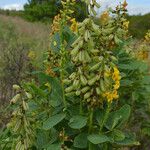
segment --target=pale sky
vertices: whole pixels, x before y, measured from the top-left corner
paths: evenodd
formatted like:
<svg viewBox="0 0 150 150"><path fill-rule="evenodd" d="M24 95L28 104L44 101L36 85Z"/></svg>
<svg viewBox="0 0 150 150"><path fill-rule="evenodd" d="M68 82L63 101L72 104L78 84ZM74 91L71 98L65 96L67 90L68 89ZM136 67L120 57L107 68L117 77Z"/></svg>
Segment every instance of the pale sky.
<svg viewBox="0 0 150 150"><path fill-rule="evenodd" d="M128 4L129 4L128 7L129 14L142 14L149 13L150 11L150 0L127 0ZM14 9L19 10L23 9L23 5L28 2L26 1L28 0L0 0L0 8L9 9ZM122 0L98 0L96 1L102 5L102 6L100 10L99 9L99 13L100 11L105 9L107 7L111 7L109 6L113 7L116 6L117 3L122 2L124 1Z"/></svg>

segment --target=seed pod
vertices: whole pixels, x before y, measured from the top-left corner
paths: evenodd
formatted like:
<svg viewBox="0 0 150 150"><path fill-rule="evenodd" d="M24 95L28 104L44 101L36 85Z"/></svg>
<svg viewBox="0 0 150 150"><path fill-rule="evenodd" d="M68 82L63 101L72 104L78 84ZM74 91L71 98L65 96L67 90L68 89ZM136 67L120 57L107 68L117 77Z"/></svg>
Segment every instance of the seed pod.
<svg viewBox="0 0 150 150"><path fill-rule="evenodd" d="M84 96L84 99L88 99L91 95L91 92L87 92Z"/></svg>
<svg viewBox="0 0 150 150"><path fill-rule="evenodd" d="M91 59L87 51L86 50L84 56L85 54L85 58L84 62L91 62Z"/></svg>
<svg viewBox="0 0 150 150"><path fill-rule="evenodd" d="M29 123L24 115L23 119L25 127L26 126L30 125L27 123Z"/></svg>
<svg viewBox="0 0 150 150"><path fill-rule="evenodd" d="M117 61L117 58L115 56L111 56L112 61Z"/></svg>
<svg viewBox="0 0 150 150"><path fill-rule="evenodd" d="M87 80L84 75L80 75L80 80L82 85L85 86L87 84Z"/></svg>
<svg viewBox="0 0 150 150"><path fill-rule="evenodd" d="M105 88L104 80L102 78L100 81L100 87L102 92L105 92L106 89Z"/></svg>
<svg viewBox="0 0 150 150"><path fill-rule="evenodd" d="M12 104L14 104L20 99L21 95L19 94L17 94L17 95L13 97L13 99L9 102Z"/></svg>
<svg viewBox="0 0 150 150"><path fill-rule="evenodd" d="M88 81L88 85L92 86L97 80L97 77L96 77L92 78L92 79Z"/></svg>
<svg viewBox="0 0 150 150"><path fill-rule="evenodd" d="M28 99L32 99L33 98L32 95L33 94L31 94L27 92L26 91L26 95Z"/></svg>
<svg viewBox="0 0 150 150"><path fill-rule="evenodd" d="M76 46L71 52L72 57L73 56L76 56L78 54L79 50L79 46Z"/></svg>
<svg viewBox="0 0 150 150"><path fill-rule="evenodd" d="M74 72L68 77L72 80L74 80L76 77L76 72Z"/></svg>
<svg viewBox="0 0 150 150"><path fill-rule="evenodd" d="M80 35L74 42L72 45L74 48L75 45L79 43L79 41L82 41L82 37Z"/></svg>
<svg viewBox="0 0 150 150"><path fill-rule="evenodd" d="M90 88L91 87L87 86L82 89L81 90L82 93L86 93Z"/></svg>
<svg viewBox="0 0 150 150"><path fill-rule="evenodd" d="M93 6L91 7L90 8L94 16L95 15L96 17L97 13L95 10L94 10Z"/></svg>
<svg viewBox="0 0 150 150"><path fill-rule="evenodd" d="M66 93L65 96L67 96L67 97L75 95L75 92L69 92L71 93Z"/></svg>
<svg viewBox="0 0 150 150"><path fill-rule="evenodd" d="M102 93L99 87L96 88L96 93L99 95L103 94Z"/></svg>
<svg viewBox="0 0 150 150"><path fill-rule="evenodd" d="M98 69L100 65L100 63L98 63L96 64L90 68L90 71L94 71Z"/></svg>
<svg viewBox="0 0 150 150"><path fill-rule="evenodd" d="M94 54L96 54L100 52L98 49L92 49L90 52Z"/></svg>
<svg viewBox="0 0 150 150"><path fill-rule="evenodd" d="M78 54L78 57L80 62L84 61L82 58L84 57L82 56L83 54L81 50Z"/></svg>
<svg viewBox="0 0 150 150"><path fill-rule="evenodd" d="M95 7L100 8L100 5L95 1L97 0L92 0L94 6L97 6Z"/></svg>
<svg viewBox="0 0 150 150"><path fill-rule="evenodd" d="M74 87L72 86L71 86L65 89L66 94L67 93L68 93L72 91L73 91Z"/></svg>
<svg viewBox="0 0 150 150"><path fill-rule="evenodd" d="M19 141L16 146L15 148L16 150L20 150L22 144L21 141Z"/></svg>
<svg viewBox="0 0 150 150"><path fill-rule="evenodd" d="M24 144L23 146L22 144L19 150L25 150Z"/></svg>
<svg viewBox="0 0 150 150"><path fill-rule="evenodd" d="M93 22L92 23L92 29L93 27L94 31L98 32L96 31L99 31L99 26L97 25Z"/></svg>
<svg viewBox="0 0 150 150"><path fill-rule="evenodd" d="M20 90L22 88L18 85L13 85L13 89L16 90Z"/></svg>
<svg viewBox="0 0 150 150"><path fill-rule="evenodd" d="M21 125L21 120L19 118L18 121L17 121L15 126L13 130L15 132L17 132L18 128L19 129Z"/></svg>
<svg viewBox="0 0 150 150"><path fill-rule="evenodd" d="M65 79L64 78L63 83L68 85L69 84L71 83L71 80Z"/></svg>
<svg viewBox="0 0 150 150"><path fill-rule="evenodd" d="M23 100L23 104L22 102L23 106L23 108L26 112L29 108L29 107L27 103Z"/></svg>
<svg viewBox="0 0 150 150"><path fill-rule="evenodd" d="M26 150L30 147L29 146L27 139L24 139L24 144L25 150Z"/></svg>
<svg viewBox="0 0 150 150"><path fill-rule="evenodd" d="M81 93L82 92L78 90L77 92L76 90L76 94L78 97Z"/></svg>
<svg viewBox="0 0 150 150"><path fill-rule="evenodd" d="M89 30L86 30L84 36L85 41L87 42L90 37L90 35Z"/></svg>
<svg viewBox="0 0 150 150"><path fill-rule="evenodd" d="M80 81L78 80L74 80L73 85L74 88L78 88L80 84Z"/></svg>

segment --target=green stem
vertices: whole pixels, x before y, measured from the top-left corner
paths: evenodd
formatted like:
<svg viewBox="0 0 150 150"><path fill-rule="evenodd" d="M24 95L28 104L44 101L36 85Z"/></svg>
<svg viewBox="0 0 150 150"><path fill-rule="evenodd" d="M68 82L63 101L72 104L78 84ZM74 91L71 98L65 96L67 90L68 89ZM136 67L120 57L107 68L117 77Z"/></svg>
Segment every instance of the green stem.
<svg viewBox="0 0 150 150"><path fill-rule="evenodd" d="M82 102L82 100L80 100L80 101L80 115L84 114L83 113Z"/></svg>
<svg viewBox="0 0 150 150"><path fill-rule="evenodd" d="M67 109L67 103L65 97L65 89L63 81L64 79L64 75L65 61L65 54L66 56L64 43L63 32L63 28L65 25L65 21L63 18L60 25L60 38L61 42L60 47L61 58L60 63L60 75L61 83L63 98L64 108Z"/></svg>
<svg viewBox="0 0 150 150"><path fill-rule="evenodd" d="M90 109L89 124L89 133L91 133L93 124L93 109Z"/></svg>
<svg viewBox="0 0 150 150"><path fill-rule="evenodd" d="M100 126L100 133L101 133L105 123L106 123L107 120L110 112L111 107L111 103L109 102L107 105L106 111L104 117L102 124Z"/></svg>
<svg viewBox="0 0 150 150"><path fill-rule="evenodd" d="M89 123L89 128L88 133L90 134L92 132L93 124L93 108L90 109ZM89 142L89 150L92 150L92 144L93 143Z"/></svg>

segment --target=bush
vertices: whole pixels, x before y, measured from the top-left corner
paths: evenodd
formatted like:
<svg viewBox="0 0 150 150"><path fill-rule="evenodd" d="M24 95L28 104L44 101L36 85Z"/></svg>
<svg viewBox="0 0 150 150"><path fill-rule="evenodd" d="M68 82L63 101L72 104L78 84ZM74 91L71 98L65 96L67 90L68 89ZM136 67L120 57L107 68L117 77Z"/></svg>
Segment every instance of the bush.
<svg viewBox="0 0 150 150"><path fill-rule="evenodd" d="M60 14L55 17L52 26L50 44L50 49L47 54L47 58L44 62L46 71L36 73L37 79L30 82L24 82L20 85L14 85L13 87L17 94L11 99L10 103L13 110L11 121L7 125L0 137L0 149L45 149L49 150L84 149L94 150L103 149L120 149L125 147L138 149L142 136L137 139L135 133L138 129L137 136L142 129L143 137L149 136L149 121L144 118L150 119L147 115L149 110L149 94L150 80L147 75L148 69L145 62L138 60L125 50L125 46L129 40L128 35L128 25L129 23L125 17L127 3L120 4L115 10L111 10L103 13L101 17L101 25L96 25L92 16L79 23L73 18L70 20L73 12L67 6L69 5L74 6L76 1L62 1L63 8ZM92 4L87 2L91 15L97 15ZM99 5L93 0L94 6L99 7ZM142 148L146 148L146 144L141 143ZM141 107L145 110L140 112ZM139 118L141 123L137 123ZM137 119L137 113L140 113Z"/></svg>

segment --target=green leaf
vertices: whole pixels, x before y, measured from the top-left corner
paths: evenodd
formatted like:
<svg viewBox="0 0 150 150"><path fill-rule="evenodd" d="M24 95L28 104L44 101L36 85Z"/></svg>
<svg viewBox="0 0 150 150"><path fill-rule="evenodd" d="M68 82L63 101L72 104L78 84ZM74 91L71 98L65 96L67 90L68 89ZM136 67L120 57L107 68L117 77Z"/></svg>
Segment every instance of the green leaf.
<svg viewBox="0 0 150 150"><path fill-rule="evenodd" d="M77 115L79 116L74 116L70 119L69 124L70 127L74 129L80 129L84 127L85 125L86 127L87 121L87 117L81 116Z"/></svg>
<svg viewBox="0 0 150 150"><path fill-rule="evenodd" d="M123 125L128 119L130 115L131 109L131 107L130 106L126 104L127 105L125 105L118 110L114 112L111 112L109 115L109 117L106 123L105 122L105 127L110 130L114 129L115 127L119 127Z"/></svg>
<svg viewBox="0 0 150 150"><path fill-rule="evenodd" d="M121 141L125 139L125 135L122 131L115 129L112 133L112 134L114 141Z"/></svg>
<svg viewBox="0 0 150 150"><path fill-rule="evenodd" d="M59 33L55 33L53 37L52 38L50 45L50 46L53 50L54 51L57 53L60 51L60 44L61 46L60 41L60 37Z"/></svg>
<svg viewBox="0 0 150 150"><path fill-rule="evenodd" d="M78 135L77 135L74 140L74 145L73 143L74 147L79 148L83 149L81 148L87 148L88 141L87 140L87 134L86 133L82 133Z"/></svg>
<svg viewBox="0 0 150 150"><path fill-rule="evenodd" d="M58 114L53 116L52 116L46 120L43 124L43 129L48 130L55 126L56 125L63 120L66 116L65 114Z"/></svg>
<svg viewBox="0 0 150 150"><path fill-rule="evenodd" d="M48 146L46 150L60 150L61 148L61 144L59 143L55 144L52 144Z"/></svg>
<svg viewBox="0 0 150 150"><path fill-rule="evenodd" d="M93 135L89 135L88 138L89 141L94 144L99 144L107 142L111 141L110 140L106 135L100 134L91 134Z"/></svg>
<svg viewBox="0 0 150 150"><path fill-rule="evenodd" d="M124 140L116 142L114 142L118 145L123 146L135 146L133 145L137 146L141 144L135 139L135 135L133 134L127 134L124 136L126 136Z"/></svg>

